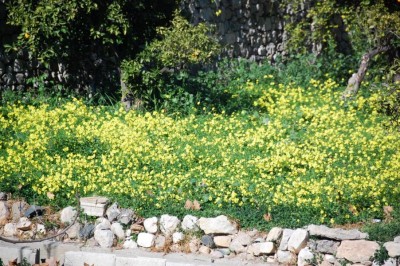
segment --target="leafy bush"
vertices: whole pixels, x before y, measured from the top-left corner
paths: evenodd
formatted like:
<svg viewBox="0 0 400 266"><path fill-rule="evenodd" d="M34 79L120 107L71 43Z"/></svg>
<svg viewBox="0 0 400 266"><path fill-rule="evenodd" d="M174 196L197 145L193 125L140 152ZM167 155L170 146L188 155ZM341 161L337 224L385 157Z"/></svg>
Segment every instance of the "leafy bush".
<svg viewBox="0 0 400 266"><path fill-rule="evenodd" d="M171 26L167 28L161 27L157 29L160 39L152 41L134 60L125 60L122 64L123 80L126 84L128 89L127 92L132 98L139 99L147 105L154 107L160 104L165 108L172 109L179 108L187 104L188 100L192 99L196 92L188 90L188 86L185 82L187 77L194 74L197 68L211 62L212 58L216 56L219 50L219 45L216 39L211 36L211 28L202 22L195 26L190 24L187 20L177 13L176 13Z"/></svg>
<svg viewBox="0 0 400 266"><path fill-rule="evenodd" d="M386 249L383 245L384 244L380 244L380 248L379 249L375 251L373 259L374 263L375 263L380 266L384 265L387 260L391 258L390 257L387 250Z"/></svg>
<svg viewBox="0 0 400 266"><path fill-rule="evenodd" d="M71 0L66 2L58 0L41 0L37 1L21 0L11 0L6 2L7 10L7 23L19 29L17 41L6 45L7 49L16 52L23 50L29 52L30 56L42 62L44 66L52 65L60 61L64 63L70 76L68 83L75 91L80 84L95 86L97 91L109 95L114 95L119 88L115 84L119 82L118 70L123 59L136 55L139 51L141 46L153 39L155 35L155 28L168 23L178 2L174 0L160 1L142 0L134 2L126 0L109 0L105 1L89 0ZM94 54L107 63L107 69L100 74L95 62L87 59L92 58ZM72 91L66 91L67 86L63 86L64 93L69 95ZM91 92L84 91L80 93L89 95Z"/></svg>
<svg viewBox="0 0 400 266"><path fill-rule="evenodd" d="M277 72L268 62L260 65L254 62L245 60L229 59L225 59L218 63L214 70L200 71L197 76L193 77L190 84L198 89L199 95L200 105L209 110L214 108L219 111L223 111L230 113L237 111L255 109L253 104L262 94L263 86L275 82L275 77Z"/></svg>
<svg viewBox="0 0 400 266"><path fill-rule="evenodd" d="M377 241L383 243L387 242L392 241L395 237L400 235L400 208L393 208L393 211L392 211L383 218L386 218L382 221L377 223L368 222L363 226L362 230L368 233L370 240Z"/></svg>

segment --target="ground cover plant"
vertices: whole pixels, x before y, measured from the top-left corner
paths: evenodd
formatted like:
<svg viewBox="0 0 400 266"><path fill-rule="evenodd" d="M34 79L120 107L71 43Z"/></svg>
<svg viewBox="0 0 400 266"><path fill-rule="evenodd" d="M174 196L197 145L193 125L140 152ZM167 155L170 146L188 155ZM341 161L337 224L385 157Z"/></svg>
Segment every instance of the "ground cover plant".
<svg viewBox="0 0 400 266"><path fill-rule="evenodd" d="M74 201L75 194L108 196L146 216L155 213L183 214L185 200L198 200L202 208L198 215L225 213L239 219L243 226L255 226L267 228L277 224L292 227L312 223L348 223L383 217L382 206L399 207L400 145L397 128L392 127L391 120L381 113L380 91L370 91L368 97L361 95L354 101L341 101L340 96L343 90L333 79L317 80L311 79L306 86L276 84L273 75L267 74L258 82L247 81L241 89L258 91L259 96L253 101L254 111L245 110L231 113L195 110L190 115L172 116L162 111L148 112L126 111L119 107L89 106L75 99L59 106L40 105L27 106L16 103L0 107L0 189L40 202L62 207Z"/></svg>

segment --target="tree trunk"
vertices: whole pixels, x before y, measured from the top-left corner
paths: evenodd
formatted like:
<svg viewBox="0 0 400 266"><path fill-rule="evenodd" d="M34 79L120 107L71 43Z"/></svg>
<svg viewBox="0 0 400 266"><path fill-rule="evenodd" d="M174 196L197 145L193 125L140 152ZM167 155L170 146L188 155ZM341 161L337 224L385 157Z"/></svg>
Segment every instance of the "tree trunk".
<svg viewBox="0 0 400 266"><path fill-rule="evenodd" d="M357 73L354 73L348 81L348 84L345 90L341 96L342 100L346 100L352 96L356 95L363 80L367 71L369 65L369 61L375 56L380 53L388 51L390 48L390 46L382 46L366 53L362 56L360 66Z"/></svg>

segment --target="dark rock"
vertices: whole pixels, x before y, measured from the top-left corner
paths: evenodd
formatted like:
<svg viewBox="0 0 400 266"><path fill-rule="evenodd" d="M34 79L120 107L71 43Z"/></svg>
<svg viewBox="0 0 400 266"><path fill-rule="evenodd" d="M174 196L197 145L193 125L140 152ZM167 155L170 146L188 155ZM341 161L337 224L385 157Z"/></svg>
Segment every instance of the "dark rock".
<svg viewBox="0 0 400 266"><path fill-rule="evenodd" d="M0 76L4 74L5 72L5 68L4 64L0 61Z"/></svg>
<svg viewBox="0 0 400 266"><path fill-rule="evenodd" d="M4 74L2 77L3 80L6 85L11 85L15 84L15 80L14 76L10 73L6 73L8 74Z"/></svg>
<svg viewBox="0 0 400 266"><path fill-rule="evenodd" d="M213 237L209 235L203 235L201 239L201 243L205 246L211 248L215 248L216 246L214 242Z"/></svg>
<svg viewBox="0 0 400 266"><path fill-rule="evenodd" d="M15 59L13 67L14 72L20 72L22 71L24 67L24 63L23 61L19 59Z"/></svg>
<svg viewBox="0 0 400 266"><path fill-rule="evenodd" d="M79 233L79 237L82 239L88 239L94 236L95 225L93 224L87 224L81 229L80 229Z"/></svg>
<svg viewBox="0 0 400 266"><path fill-rule="evenodd" d="M42 216L45 211L45 209L43 207L34 205L32 205L25 211L24 216L30 218L31 218L35 216Z"/></svg>
<svg viewBox="0 0 400 266"><path fill-rule="evenodd" d="M18 84L23 84L25 80L25 77L23 73L19 73L15 75L16 79L16 80Z"/></svg>
<svg viewBox="0 0 400 266"><path fill-rule="evenodd" d="M3 192L0 192L0 201L7 201L7 194Z"/></svg>

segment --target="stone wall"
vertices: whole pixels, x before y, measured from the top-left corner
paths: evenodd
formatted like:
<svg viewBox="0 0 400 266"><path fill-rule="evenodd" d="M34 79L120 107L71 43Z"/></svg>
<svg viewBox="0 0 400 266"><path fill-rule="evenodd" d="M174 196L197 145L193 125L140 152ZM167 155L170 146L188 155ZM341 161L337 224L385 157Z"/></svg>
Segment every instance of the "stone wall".
<svg viewBox="0 0 400 266"><path fill-rule="evenodd" d="M6 24L6 10L4 0L0 0L0 91L8 89L14 91L26 91L39 86L47 86L52 87L58 84L67 85L72 85L77 93L83 93L90 97L103 89L112 88L119 89L119 73L115 58L106 54L101 48L92 46L92 51L84 55L78 60L73 58L64 58L46 65L42 64L27 51L10 52L5 50L3 44L10 44L17 39L19 29Z"/></svg>
<svg viewBox="0 0 400 266"><path fill-rule="evenodd" d="M369 240L369 234L355 229L347 230L340 228L332 228L322 225L310 225L295 229L275 227L269 231L245 230L239 228L238 220L232 220L223 215L215 217L200 217L192 215L185 215L182 220L175 216L165 214L158 217L140 218L134 210L122 208L104 196L80 198L80 209L69 206L60 211L56 226L63 228L63 233L56 237L52 237L60 228L45 228L47 215L41 216L49 209L35 205L29 205L26 201L7 200L7 193L0 192L0 241L10 242L16 236L28 242L33 239L48 237L54 238L59 242L54 242L56 248L63 241L76 246L92 248L100 246L103 252L110 249L128 249L132 255L133 250L174 253L185 252L186 257L199 259L198 255L202 255L201 265L288 265L309 266L313 265L332 266L356 266L399 265L400 249L400 235L384 243ZM150 265L194 265L186 263L168 263L164 260ZM0 258L6 261L14 259L3 253L0 247ZM82 215L93 218L85 221L78 219ZM144 265L137 261L130 261L130 265ZM84 262L77 262L69 265L82 265ZM101 264L102 265L123 265L116 263ZM95 259L91 264L99 265ZM160 257L153 253L150 257ZM208 259L209 263L205 263L204 259ZM185 204L186 209L191 206ZM36 217L42 216L42 220Z"/></svg>
<svg viewBox="0 0 400 266"><path fill-rule="evenodd" d="M206 0L183 0L183 8L188 14L194 24L201 22L205 22L216 25L218 36L225 48L225 53L231 57L236 58L246 58L255 61L261 61L267 59L273 61L279 53L285 55L285 42L287 39L287 34L285 31L285 25L288 20L292 21L300 18L306 14L307 5L301 5L300 11L294 14L290 8L284 9L280 6L281 1L271 0L218 0L214 1ZM285 19L286 14L288 18Z"/></svg>
<svg viewBox="0 0 400 266"><path fill-rule="evenodd" d="M285 55L285 43L287 36L285 29L285 16L290 15L288 19L292 21L305 15L307 7L303 5L300 12L293 14L290 9L284 10L280 7L280 1L274 0L263 1L259 0L182 0L182 8L188 15L194 24L204 21L217 26L217 35L224 47L224 55L234 58L244 58L259 62L267 59L273 62L279 54ZM0 90L9 89L14 91L19 90L23 91L38 85L36 81L40 79L45 84L68 84L87 95L94 94L103 88L110 87L119 88L119 74L115 59L101 52L100 47L92 47L92 53L85 55L78 59L59 60L46 67L30 56L29 52L21 51L12 53L4 51L3 44L11 44L17 37L18 29L5 25L6 13L4 0L0 0Z"/></svg>

